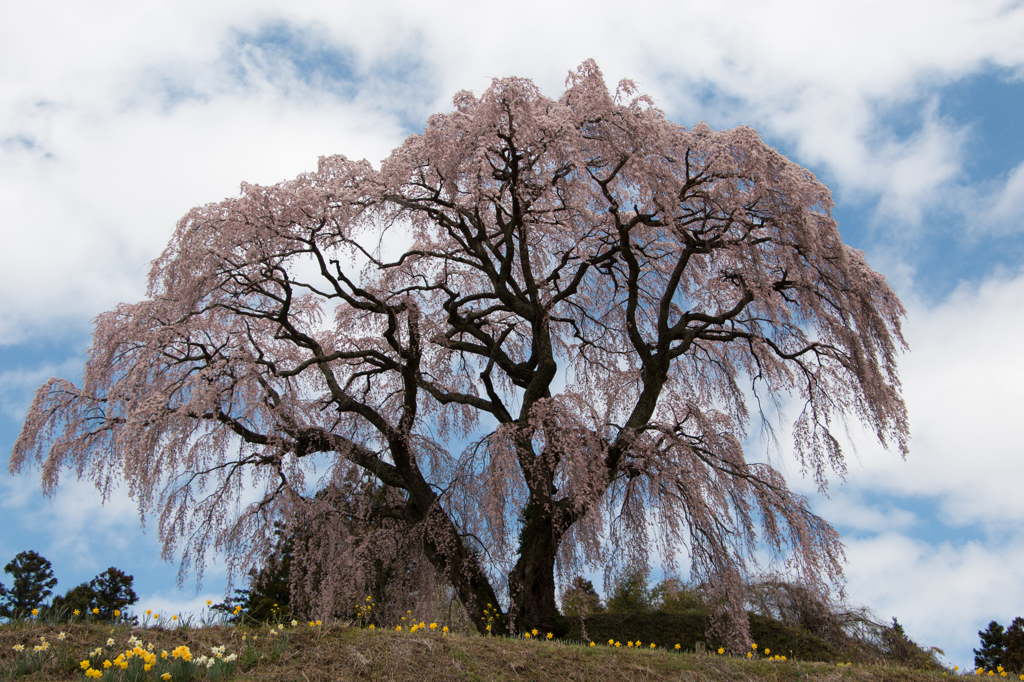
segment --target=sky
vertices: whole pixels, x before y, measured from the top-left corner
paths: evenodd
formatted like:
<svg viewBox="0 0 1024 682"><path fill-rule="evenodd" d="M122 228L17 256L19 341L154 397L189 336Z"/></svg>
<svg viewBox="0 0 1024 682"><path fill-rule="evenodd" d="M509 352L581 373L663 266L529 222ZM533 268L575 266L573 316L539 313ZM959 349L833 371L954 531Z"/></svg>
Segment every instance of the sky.
<svg viewBox="0 0 1024 682"><path fill-rule="evenodd" d="M430 113L450 111L452 95L465 88L480 94L495 77L531 77L549 98L561 95L567 73L588 58L596 59L611 89L620 78L631 78L671 120L688 127L705 120L715 130L745 124L831 188L844 242L865 252L872 267L886 276L909 312L903 329L910 348L898 361L913 439L906 461L853 428L846 481L833 479L827 498L799 474L787 435L771 460L844 537L848 597L887 621L896 616L914 641L945 650L947 663L970 668L980 628L1024 615L1024 449L1018 431L1024 403L1024 257L1024 2L934 0L633 2L626 13L618 3L522 2L510 5L480 2L281 2L276 0L135 2L41 2L8 4L0 30L0 317L0 450L10 453L35 389L53 375L79 381L94 317L120 303L142 300L150 261L161 253L177 221L189 208L236 195L241 182L272 184L315 168L318 156L339 153L378 164L409 135L421 132ZM103 506L97 490L66 475L54 498L42 497L37 470L14 476L0 473L0 565L29 548L51 560L61 593L113 565L135 576L140 608L198 613L204 599L222 599L226 580L222 561L212 561L199 588L192 577L176 588L177 564L162 561L153 521L142 529L135 504L119 490ZM755 436L748 443L750 458L767 457Z"/></svg>

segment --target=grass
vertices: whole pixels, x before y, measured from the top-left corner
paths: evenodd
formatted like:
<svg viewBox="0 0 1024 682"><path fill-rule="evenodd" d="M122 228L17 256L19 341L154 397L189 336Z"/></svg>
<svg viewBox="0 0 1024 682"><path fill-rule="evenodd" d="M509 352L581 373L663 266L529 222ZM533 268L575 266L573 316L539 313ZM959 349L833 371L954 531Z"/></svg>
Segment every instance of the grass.
<svg viewBox="0 0 1024 682"><path fill-rule="evenodd" d="M440 630L369 630L345 624L311 627L302 623L282 629L273 626L141 627L80 623L57 625L28 621L0 626L0 680L85 680L80 663L99 647L104 651L91 659L92 670L102 670L101 665L129 647L131 636L158 655L185 645L191 653L190 672L180 665L173 680L202 679L310 682L344 680L411 680L429 682L453 680L592 681L661 680L767 682L861 681L866 682L940 682L944 673L881 665L840 665L799 660L771 661L762 658L704 655L662 647L657 648L598 645L588 648L577 642L539 639L518 639L459 634L443 635ZM104 670L101 680L160 680L156 675L173 658L169 655L148 671L121 670L116 664ZM214 647L226 647L214 668L195 665L200 656L210 656ZM233 653L237 657L229 667L222 661ZM44 639L49 645L43 652L34 651ZM139 655L128 662L141 663Z"/></svg>

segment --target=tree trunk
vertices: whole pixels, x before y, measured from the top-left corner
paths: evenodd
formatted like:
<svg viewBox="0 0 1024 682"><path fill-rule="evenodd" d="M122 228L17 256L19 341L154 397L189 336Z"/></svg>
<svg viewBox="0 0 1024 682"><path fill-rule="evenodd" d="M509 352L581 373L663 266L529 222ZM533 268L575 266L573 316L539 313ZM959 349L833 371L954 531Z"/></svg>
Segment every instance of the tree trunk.
<svg viewBox="0 0 1024 682"><path fill-rule="evenodd" d="M532 503L528 507L520 544L520 557L510 576L511 601L510 614L510 627L518 633L532 632L535 628L541 636L551 633L562 634L556 620L558 615L555 598L554 564L557 547L551 515L542 511L534 512L535 507Z"/></svg>

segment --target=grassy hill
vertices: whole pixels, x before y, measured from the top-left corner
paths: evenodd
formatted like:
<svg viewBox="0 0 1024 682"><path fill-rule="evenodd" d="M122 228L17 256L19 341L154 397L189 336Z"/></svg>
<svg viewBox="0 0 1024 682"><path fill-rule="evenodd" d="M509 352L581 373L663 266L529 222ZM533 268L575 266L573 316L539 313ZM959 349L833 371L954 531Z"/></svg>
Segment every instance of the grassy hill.
<svg viewBox="0 0 1024 682"><path fill-rule="evenodd" d="M684 640L678 626L688 618L684 615L650 614L639 616L615 616L616 622L599 623L600 618L587 619L587 630L596 641L596 631L663 632L663 639L635 634L624 635L641 641L641 647L600 645L586 646L572 640L518 639L442 633L440 629L372 630L346 626L231 626L130 629L127 625L10 623L0 626L0 679L86 680L82 660L104 680L157 680L166 671L172 680L201 679L314 682L344 680L414 680L418 682L457 680L587 681L670 680L761 682L807 682L844 680L870 682L938 682L945 672L914 670L892 665L838 665L834 662L810 661L796 653L790 657L785 639L763 639L759 649L787 655L787 661L712 654L696 655L689 639L675 650L671 628ZM754 623L755 641L760 628L767 627L766 637L783 635L762 623ZM797 646L827 647L824 643L793 639ZM135 654L121 659L127 669L121 669L116 656L134 648ZM143 670L146 658L154 662L150 671ZM216 661L209 669L202 656ZM213 648L223 646L220 659ZM690 626L699 627L693 614Z"/></svg>

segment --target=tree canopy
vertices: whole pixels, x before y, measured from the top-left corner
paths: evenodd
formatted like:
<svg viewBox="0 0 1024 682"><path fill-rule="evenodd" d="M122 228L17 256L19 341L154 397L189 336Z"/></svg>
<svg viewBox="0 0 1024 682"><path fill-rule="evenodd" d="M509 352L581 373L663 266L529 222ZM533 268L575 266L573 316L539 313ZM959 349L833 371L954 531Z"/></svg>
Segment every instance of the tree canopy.
<svg viewBox="0 0 1024 682"><path fill-rule="evenodd" d="M11 472L38 460L45 492L53 494L66 468L93 480L106 496L123 479L144 513L156 513L167 558L181 549L183 575L213 549L227 554L235 571L261 562L278 523L317 520L316 542L296 544L292 562L319 567L312 607L328 614L338 602L358 603L364 586L345 578L383 553L417 554L454 587L475 623L492 604L499 609L495 630L554 629L556 584L591 566L615 571L646 564L655 549L672 565L679 549L689 551L691 579L717 590L716 607L737 648L747 636L742 581L758 549L785 555L802 581L815 587L842 580L840 537L769 464L748 461L741 446L750 417L741 383L748 380L764 424L760 400L798 391L805 404L794 426L795 456L823 489L831 472L844 474L843 453L829 429L833 414L853 414L906 456L908 427L895 361L904 309L884 278L840 238L828 189L745 127L722 131L673 124L626 80L611 95L595 62L573 71L559 100L548 99L529 79L497 78L481 96L459 91L452 112L431 116L423 133L411 136L377 168L341 156L321 157L317 170L273 186L242 185L240 196L190 210L150 272L147 299L99 315L81 387L54 378L38 390L12 454Z"/></svg>
<svg viewBox="0 0 1024 682"><path fill-rule="evenodd" d="M13 577L13 585L9 590L0 582L0 617L10 618L27 617L33 609L39 608L52 593L51 589L58 583L53 574L51 563L32 549L18 554L4 567L4 571Z"/></svg>

